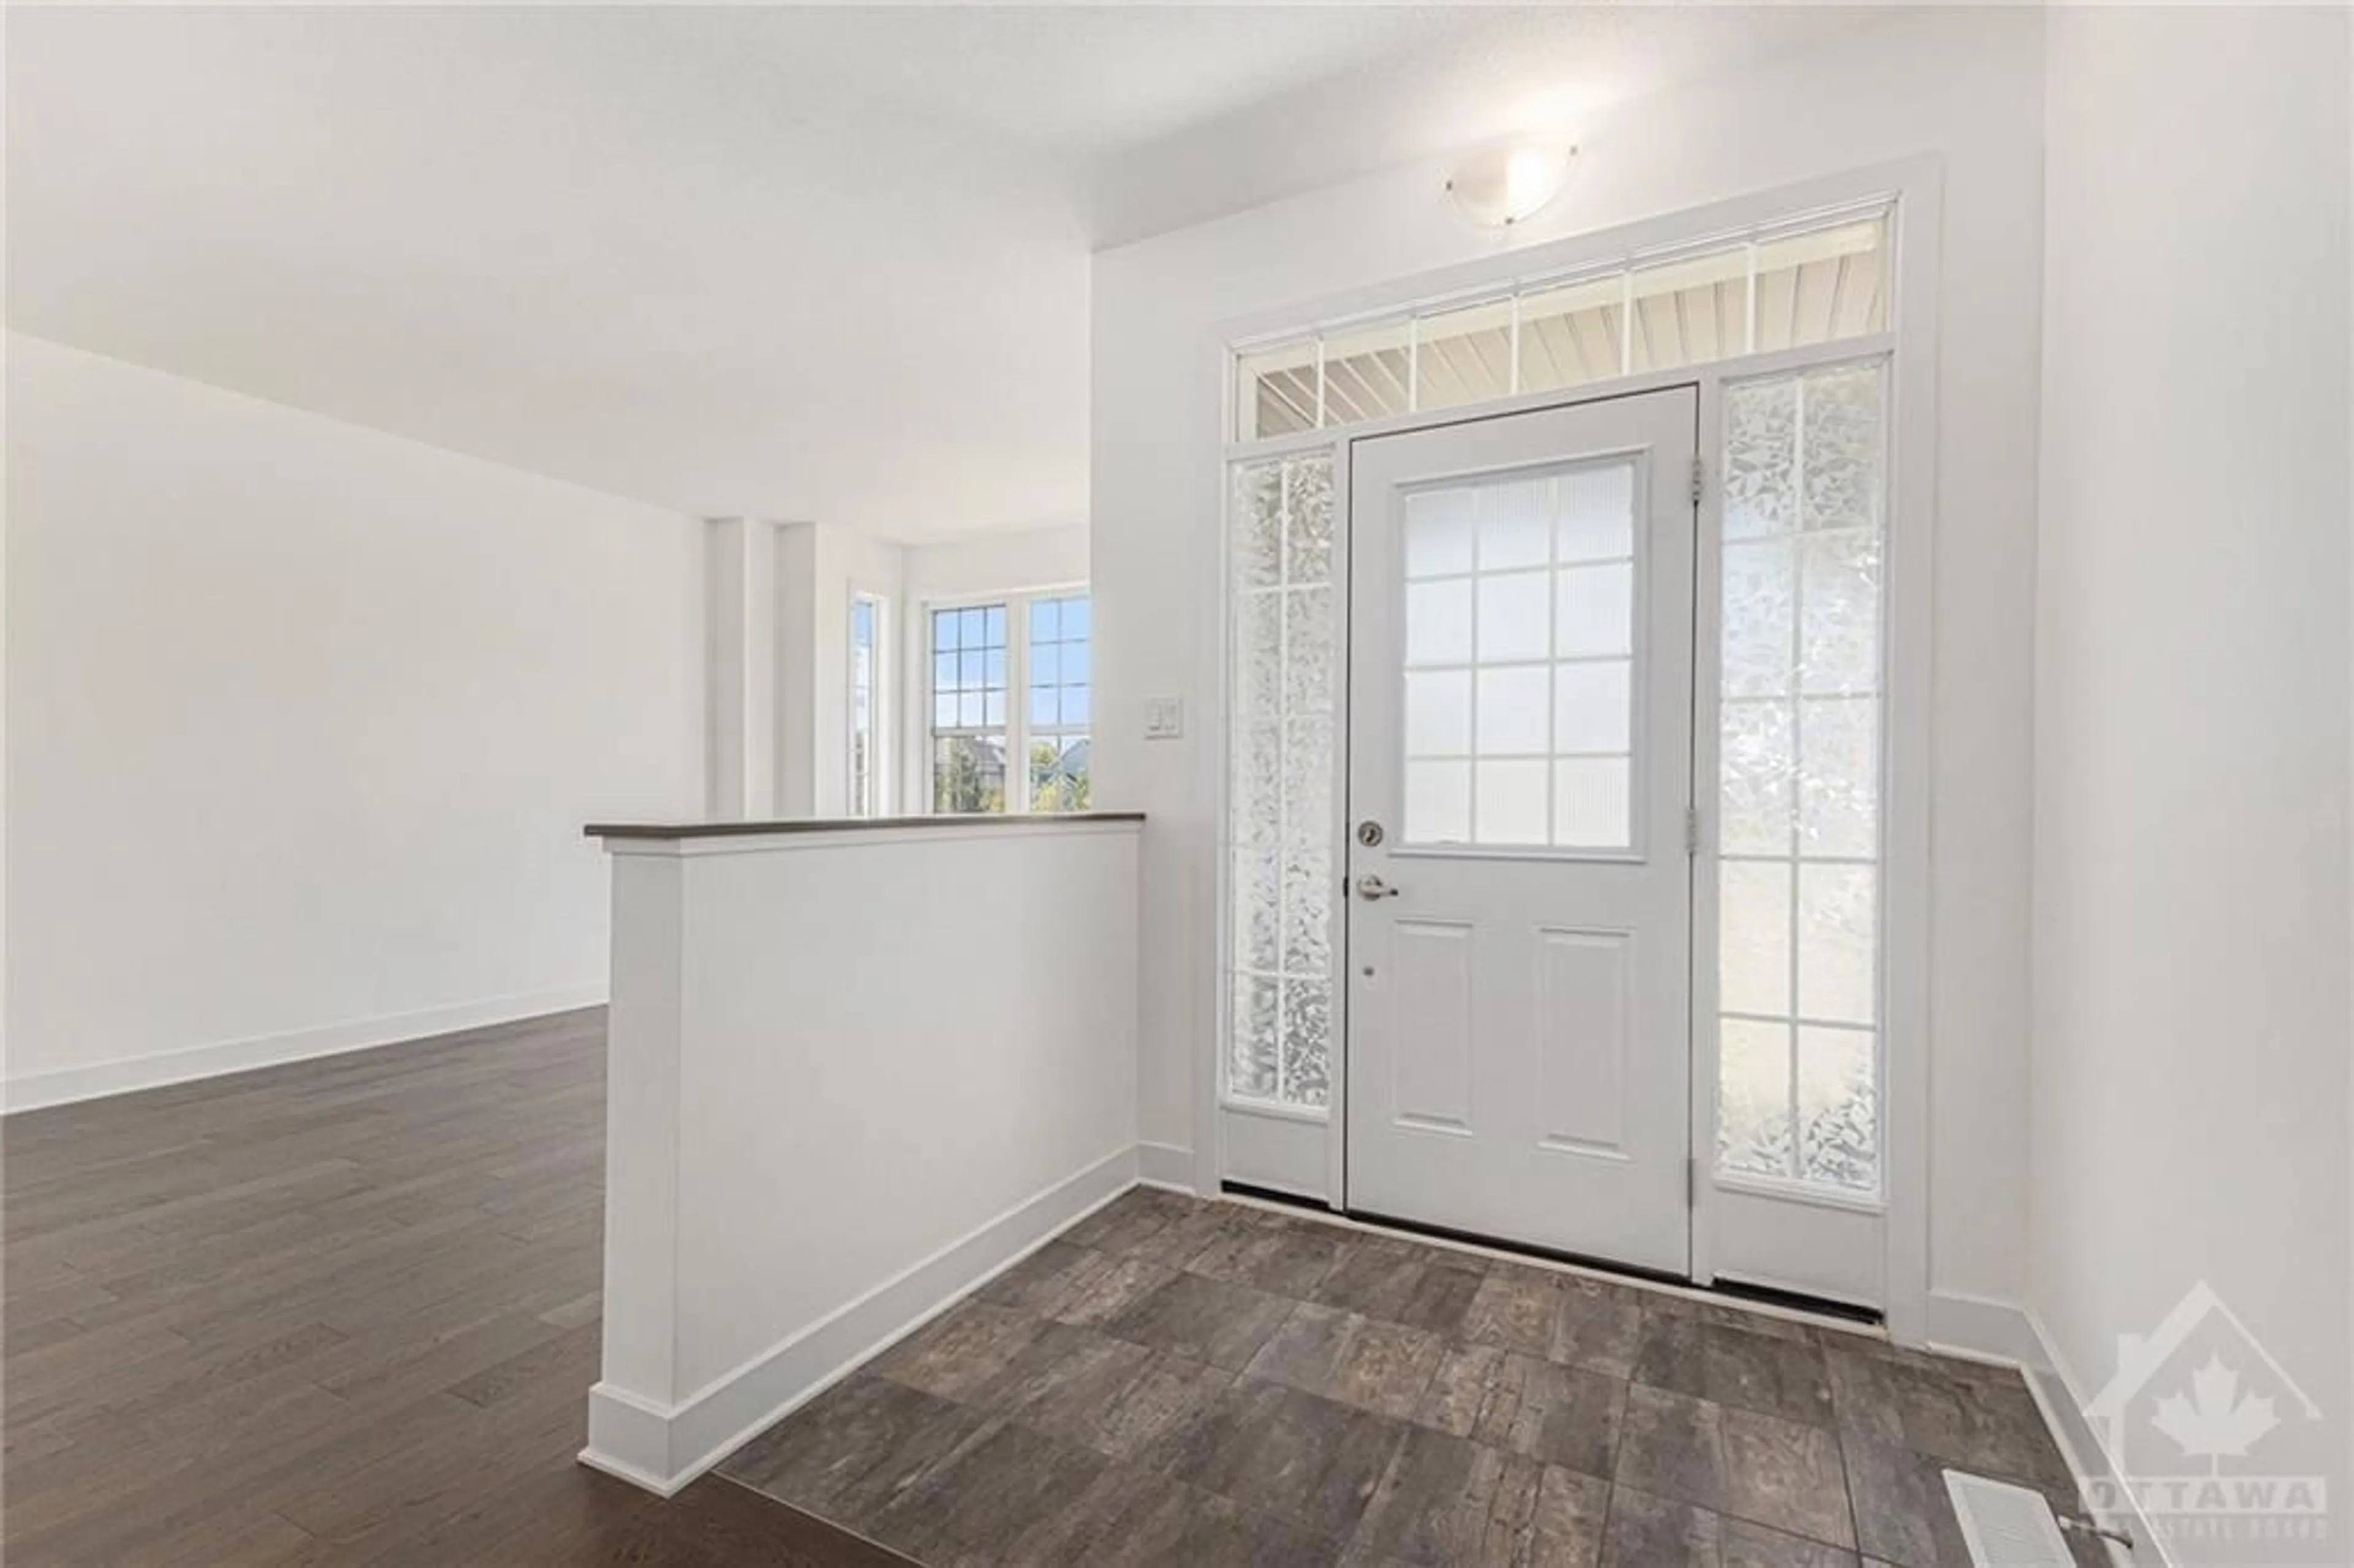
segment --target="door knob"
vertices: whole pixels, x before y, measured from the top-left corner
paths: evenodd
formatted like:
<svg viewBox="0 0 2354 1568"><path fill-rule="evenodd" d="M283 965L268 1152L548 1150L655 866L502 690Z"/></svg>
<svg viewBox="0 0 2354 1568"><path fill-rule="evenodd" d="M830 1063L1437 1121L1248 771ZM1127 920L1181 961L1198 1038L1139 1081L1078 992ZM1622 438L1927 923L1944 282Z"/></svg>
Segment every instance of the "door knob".
<svg viewBox="0 0 2354 1568"><path fill-rule="evenodd" d="M1368 901L1377 901L1383 898L1398 896L1401 890L1388 885L1378 874L1367 874L1360 878L1357 884L1357 891L1360 896Z"/></svg>

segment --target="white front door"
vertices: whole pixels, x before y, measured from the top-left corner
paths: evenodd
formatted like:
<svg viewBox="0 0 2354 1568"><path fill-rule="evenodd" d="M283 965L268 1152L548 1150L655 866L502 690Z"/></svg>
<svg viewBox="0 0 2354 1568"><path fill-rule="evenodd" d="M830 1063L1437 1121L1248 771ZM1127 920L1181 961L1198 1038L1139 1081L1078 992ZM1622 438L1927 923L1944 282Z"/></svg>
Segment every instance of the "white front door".
<svg viewBox="0 0 2354 1568"><path fill-rule="evenodd" d="M1352 442L1346 1201L1355 1210L1681 1276L1690 1266L1691 857L1692 672L1697 390L1683 387Z"/></svg>

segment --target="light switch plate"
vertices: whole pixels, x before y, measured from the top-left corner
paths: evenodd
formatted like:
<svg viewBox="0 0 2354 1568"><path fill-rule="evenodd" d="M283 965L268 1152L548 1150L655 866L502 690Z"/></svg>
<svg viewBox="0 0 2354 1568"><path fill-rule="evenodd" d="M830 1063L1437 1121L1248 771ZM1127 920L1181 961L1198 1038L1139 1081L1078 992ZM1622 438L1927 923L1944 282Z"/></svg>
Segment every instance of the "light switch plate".
<svg viewBox="0 0 2354 1568"><path fill-rule="evenodd" d="M1180 738L1182 734L1182 700L1174 696L1148 698L1145 703L1145 738L1149 740Z"/></svg>

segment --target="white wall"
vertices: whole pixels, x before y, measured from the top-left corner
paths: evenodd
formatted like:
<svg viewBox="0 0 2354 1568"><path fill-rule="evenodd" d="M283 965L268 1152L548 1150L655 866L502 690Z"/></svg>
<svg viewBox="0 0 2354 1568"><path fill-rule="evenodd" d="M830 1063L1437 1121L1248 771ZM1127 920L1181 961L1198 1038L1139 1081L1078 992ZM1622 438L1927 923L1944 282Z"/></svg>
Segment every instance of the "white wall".
<svg viewBox="0 0 2354 1568"><path fill-rule="evenodd" d="M1085 583L1089 576L1090 530L1084 523L1042 528L980 534L966 538L907 546L904 554L907 592L913 602L955 599L998 592Z"/></svg>
<svg viewBox="0 0 2354 1568"><path fill-rule="evenodd" d="M2041 207L2041 19L2033 9L1914 12L1820 38L1798 53L1619 110L1576 129L1584 151L1568 193L1508 239L1470 230L1439 196L1443 168L1421 166L1351 183L1098 256L1094 281L1093 567L1098 614L1098 801L1147 810L1142 1138L1192 1146L1194 1073L1210 1068L1216 958L1210 942L1215 865L1219 323L1496 252L1927 151L1943 154L1946 175L1938 472L1935 631L1931 1286L1953 1297L2018 1300L2023 1281L2032 592ZM1187 698L1188 738L1144 747L1140 704L1161 694Z"/></svg>
<svg viewBox="0 0 2354 1568"><path fill-rule="evenodd" d="M13 1105L110 1090L596 999L606 972L603 859L579 831L588 819L694 814L701 800L701 570L696 525L668 514L12 334L7 342L6 832L8 1100Z"/></svg>
<svg viewBox="0 0 2354 1568"><path fill-rule="evenodd" d="M2051 24L2035 847L2032 1302L2064 1367L2086 1393L2115 1371L2116 1335L2148 1332L2198 1279L2207 1280L2317 1403L2339 1435L2337 1509L2345 1530L2349 1369L2349 23L2343 9L2212 12L2094 8L2056 12Z"/></svg>
<svg viewBox="0 0 2354 1568"><path fill-rule="evenodd" d="M590 1400L590 1462L668 1490L808 1393L1131 1180L1135 1171L1137 830L1133 823L1045 819L654 842L616 840L603 1381ZM987 887L987 918L941 889Z"/></svg>

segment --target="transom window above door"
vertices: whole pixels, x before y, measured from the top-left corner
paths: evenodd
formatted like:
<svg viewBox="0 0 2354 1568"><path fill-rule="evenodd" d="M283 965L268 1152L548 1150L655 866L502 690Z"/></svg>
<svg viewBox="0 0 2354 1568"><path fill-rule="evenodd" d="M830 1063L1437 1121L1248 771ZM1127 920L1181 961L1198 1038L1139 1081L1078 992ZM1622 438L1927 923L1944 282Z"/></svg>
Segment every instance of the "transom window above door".
<svg viewBox="0 0 2354 1568"><path fill-rule="evenodd" d="M1404 846L1458 845L1625 852L1635 845L1632 814L1639 465L1632 456L1543 472L1425 487L1404 500Z"/></svg>
<svg viewBox="0 0 2354 1568"><path fill-rule="evenodd" d="M1665 250L1653 251L1372 318L1362 317L1252 346L1237 355L1234 440L1244 441L1353 426L1421 411L1468 407L1525 393L1572 387L1643 372L1708 364L1751 354L1848 340L1884 332L1889 324L1892 211L1883 201L1816 213Z"/></svg>

